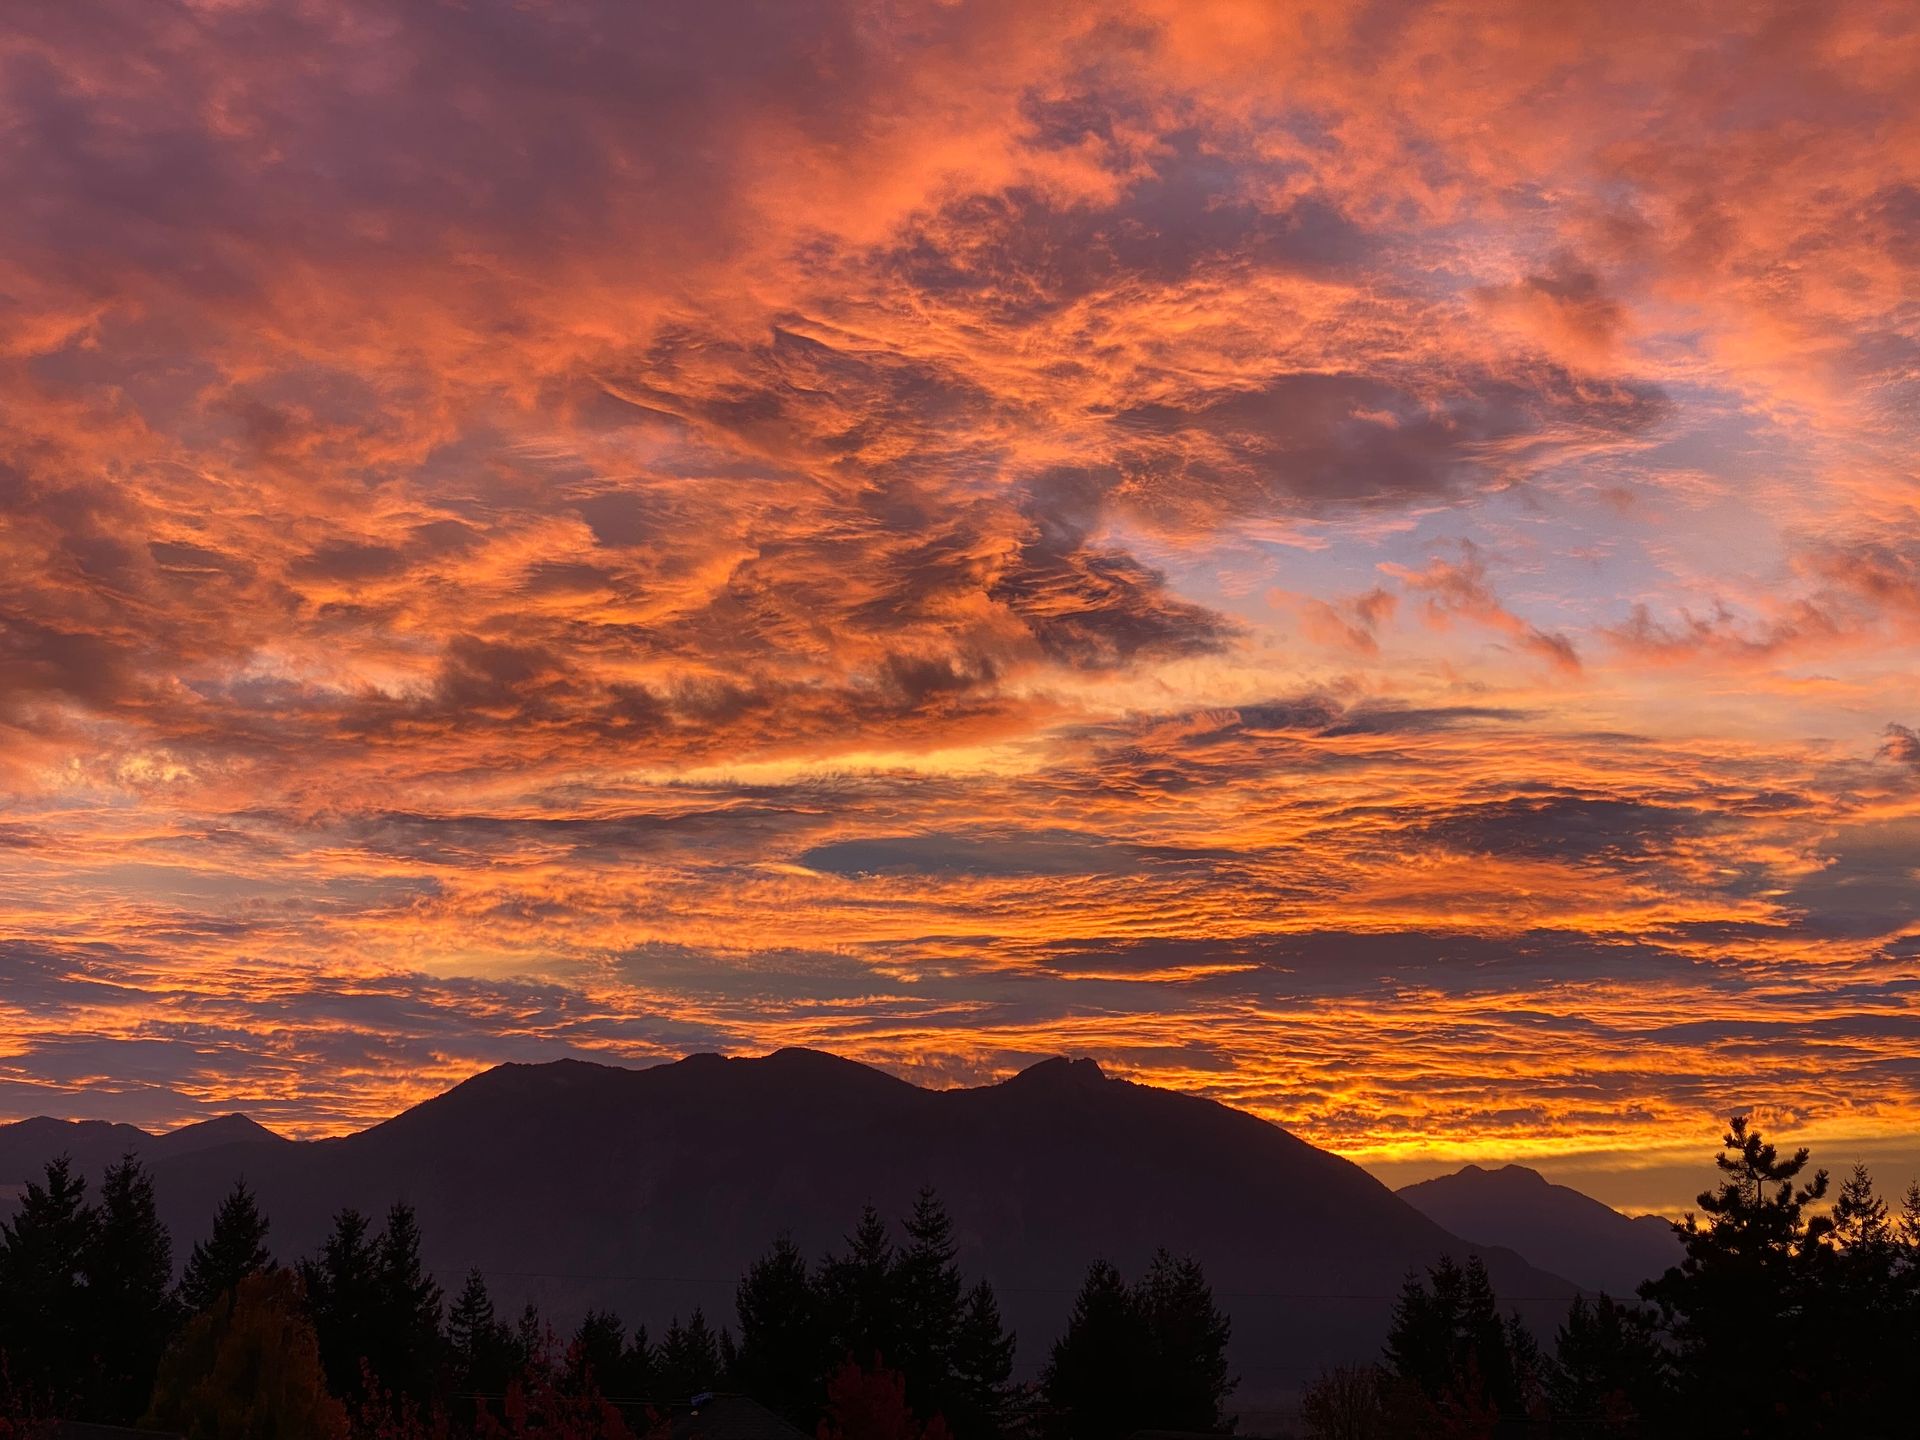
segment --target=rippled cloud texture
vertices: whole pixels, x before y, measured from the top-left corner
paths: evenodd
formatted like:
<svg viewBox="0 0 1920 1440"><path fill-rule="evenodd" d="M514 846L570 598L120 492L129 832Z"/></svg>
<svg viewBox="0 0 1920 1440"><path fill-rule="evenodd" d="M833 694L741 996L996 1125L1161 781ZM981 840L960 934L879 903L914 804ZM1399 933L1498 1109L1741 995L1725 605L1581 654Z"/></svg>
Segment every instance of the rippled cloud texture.
<svg viewBox="0 0 1920 1440"><path fill-rule="evenodd" d="M298 1133L354 1126L498 1059L819 1044L932 1081L978 1081L1058 1049L1246 1105L1362 1160L1696 1150L1728 1107L1758 1103L1808 1136L1897 1137L1920 1118L1920 480L1920 26L1910 5L735 3L72 0L0 24L0 1113L89 1112L160 1124L238 1105Z"/></svg>

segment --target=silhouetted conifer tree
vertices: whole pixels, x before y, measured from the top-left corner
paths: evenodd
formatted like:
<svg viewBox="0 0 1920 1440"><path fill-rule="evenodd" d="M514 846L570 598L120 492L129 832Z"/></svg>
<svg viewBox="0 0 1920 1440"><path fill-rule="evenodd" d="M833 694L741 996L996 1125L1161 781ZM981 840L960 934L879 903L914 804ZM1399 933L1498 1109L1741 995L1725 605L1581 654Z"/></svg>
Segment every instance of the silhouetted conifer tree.
<svg viewBox="0 0 1920 1440"><path fill-rule="evenodd" d="M104 1172L95 1236L84 1260L88 1308L99 1365L92 1413L115 1424L136 1421L147 1407L157 1366L178 1318L172 1290L172 1250L170 1237L158 1217L152 1181L141 1163L130 1154Z"/></svg>
<svg viewBox="0 0 1920 1440"><path fill-rule="evenodd" d="M11 1221L0 1222L0 1351L4 1351L10 1385L66 1413L90 1375L95 1351L87 1283L89 1262L97 1235L97 1218L85 1202L86 1183L64 1155L46 1165L43 1182L29 1182Z"/></svg>
<svg viewBox="0 0 1920 1440"><path fill-rule="evenodd" d="M904 1227L908 1240L895 1265L896 1314L898 1327L897 1356L888 1357L905 1377L907 1402L916 1415L931 1417L952 1411L957 1400L953 1368L953 1349L960 1320L963 1289L951 1219L935 1192L923 1188Z"/></svg>
<svg viewBox="0 0 1920 1440"><path fill-rule="evenodd" d="M954 1340L953 1367L956 1401L946 1419L959 1440L1002 1440L1016 1420L1012 1376L1016 1347L1015 1335L1005 1330L992 1286L984 1280L975 1285L965 1297Z"/></svg>
<svg viewBox="0 0 1920 1440"><path fill-rule="evenodd" d="M824 1331L822 1300L803 1256L787 1234L780 1235L769 1252L752 1263L736 1290L736 1311L740 1335L733 1385L797 1426L811 1430L821 1410L829 1351Z"/></svg>
<svg viewBox="0 0 1920 1440"><path fill-rule="evenodd" d="M1385 1352L1388 1370L1397 1383L1389 1399L1396 1413L1425 1406L1419 1424L1436 1430L1495 1424L1503 1417L1516 1423L1526 1418L1539 1392L1537 1347L1517 1319L1503 1323L1490 1281L1479 1257L1471 1257L1465 1267L1444 1256L1425 1277L1409 1277L1395 1305Z"/></svg>
<svg viewBox="0 0 1920 1440"><path fill-rule="evenodd" d="M1190 1258L1176 1258L1163 1249L1156 1254L1137 1291L1137 1302L1151 1338L1147 1393L1141 1427L1195 1432L1221 1429L1225 1423L1223 1404L1237 1383L1230 1375L1226 1354L1231 1332L1231 1321L1217 1306L1200 1265Z"/></svg>
<svg viewBox="0 0 1920 1440"><path fill-rule="evenodd" d="M719 1343L700 1310L696 1306L685 1326L674 1316L662 1340L658 1356L660 1398L671 1404L682 1404L693 1395L710 1390L715 1386L720 1372Z"/></svg>
<svg viewBox="0 0 1920 1440"><path fill-rule="evenodd" d="M448 1317L448 1336L456 1386L468 1394L492 1394L502 1389L518 1365L513 1334L498 1318L482 1272L471 1268Z"/></svg>
<svg viewBox="0 0 1920 1440"><path fill-rule="evenodd" d="M440 1356L442 1290L426 1270L421 1255L421 1238L414 1210L407 1203L392 1204L375 1250L370 1362L382 1385L396 1396L421 1401L430 1390Z"/></svg>
<svg viewBox="0 0 1920 1440"><path fill-rule="evenodd" d="M1813 1254L1819 1313L1809 1316L1810 1343L1819 1346L1818 1377L1832 1397L1833 1428L1852 1434L1896 1433L1909 1420L1909 1384L1902 1373L1913 1364L1913 1348L1920 1335L1920 1313L1897 1224L1885 1201L1878 1196L1866 1166L1856 1164L1841 1186L1830 1214L1831 1228Z"/></svg>
<svg viewBox="0 0 1920 1440"><path fill-rule="evenodd" d="M652 1398L658 1390L660 1385L660 1366L658 1350L651 1343L646 1326L642 1324L635 1326L623 1353L622 1370L625 1394L638 1398Z"/></svg>
<svg viewBox="0 0 1920 1440"><path fill-rule="evenodd" d="M1041 1381L1049 1432L1063 1440L1110 1440L1139 1429L1148 1396L1148 1372L1152 1361L1153 1339L1135 1293L1110 1263L1097 1260L1089 1269L1061 1338L1054 1344Z"/></svg>
<svg viewBox="0 0 1920 1440"><path fill-rule="evenodd" d="M337 1213L319 1256L300 1262L299 1268L323 1366L334 1394L354 1401L362 1397L364 1365L370 1364L377 1346L374 1313L379 1302L376 1284L377 1254L369 1220L356 1209L346 1208Z"/></svg>
<svg viewBox="0 0 1920 1440"><path fill-rule="evenodd" d="M617 1313L610 1310L588 1309L569 1346L567 1358L570 1382L581 1392L592 1388L605 1396L627 1396L624 1372L626 1337L624 1324Z"/></svg>
<svg viewBox="0 0 1920 1440"><path fill-rule="evenodd" d="M1554 1362L1547 1372L1547 1389L1557 1434L1576 1436L1631 1436L1659 1432L1669 1405L1666 1355L1648 1310L1618 1303L1603 1293L1595 1302L1576 1297L1556 1335Z"/></svg>
<svg viewBox="0 0 1920 1440"><path fill-rule="evenodd" d="M846 1254L828 1257L822 1268L821 1281L829 1338L834 1352L843 1358L850 1356L869 1369L890 1358L886 1352L898 1340L899 1326L894 1250L885 1223L873 1205L867 1205L853 1234L848 1237Z"/></svg>
<svg viewBox="0 0 1920 1440"><path fill-rule="evenodd" d="M1681 1423L1696 1432L1734 1436L1776 1433L1781 1424L1802 1417L1821 1383L1817 1320L1815 1253L1832 1227L1829 1218L1807 1212L1829 1189L1825 1170L1801 1184L1809 1156L1804 1148L1784 1160L1742 1116L1733 1118L1716 1162L1724 1177L1717 1188L1698 1196L1705 1223L1692 1213L1675 1229L1686 1250L1681 1264L1641 1288L1642 1295L1657 1305L1675 1346Z"/></svg>
<svg viewBox="0 0 1920 1440"><path fill-rule="evenodd" d="M243 1179L236 1185L217 1210L210 1238L195 1245L184 1272L180 1288L180 1301L190 1315L204 1311L230 1292L247 1276L269 1271L275 1263L265 1244L270 1225Z"/></svg>
<svg viewBox="0 0 1920 1440"><path fill-rule="evenodd" d="M517 1365L524 1367L542 1367L551 1360L550 1333L533 1301L529 1300L524 1305L513 1327L514 1353Z"/></svg>

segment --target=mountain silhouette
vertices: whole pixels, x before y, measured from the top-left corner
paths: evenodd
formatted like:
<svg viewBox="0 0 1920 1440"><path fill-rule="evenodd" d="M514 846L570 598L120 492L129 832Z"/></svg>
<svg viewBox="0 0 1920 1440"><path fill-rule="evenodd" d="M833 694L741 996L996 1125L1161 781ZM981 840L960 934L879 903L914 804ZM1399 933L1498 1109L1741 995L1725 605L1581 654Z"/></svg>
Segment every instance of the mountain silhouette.
<svg viewBox="0 0 1920 1440"><path fill-rule="evenodd" d="M1448 1230L1487 1244L1509 1247L1535 1263L1588 1289L1631 1298L1641 1282L1659 1275L1680 1260L1682 1251L1668 1221L1656 1216L1629 1217L1572 1188L1551 1183L1535 1170L1513 1164L1491 1170L1470 1164L1458 1172L1400 1188L1397 1195Z"/></svg>
<svg viewBox="0 0 1920 1440"><path fill-rule="evenodd" d="M150 1164L232 1144L291 1143L244 1115L233 1114L187 1125L169 1132L153 1134L128 1124L97 1121L71 1121L40 1117L0 1126L0 1187L39 1177L46 1159L65 1153L80 1171L94 1177L127 1154L136 1154Z"/></svg>
<svg viewBox="0 0 1920 1440"><path fill-rule="evenodd" d="M934 1185L953 1214L964 1268L994 1281L1030 1374L1060 1331L1089 1261L1102 1256L1138 1276L1158 1245L1200 1259L1232 1319L1243 1398L1287 1391L1327 1364L1376 1356L1394 1297L1408 1273L1445 1255L1482 1254L1501 1295L1543 1326L1560 1318L1575 1287L1507 1250L1465 1243L1358 1168L1257 1117L1213 1102L1106 1077L1092 1061L1047 1060L998 1085L935 1092L820 1051L784 1050L758 1059L700 1055L642 1070L568 1061L501 1065L360 1134L305 1143L263 1138L168 1154L152 1139L147 1153L178 1256L206 1232L219 1197L243 1174L272 1220L271 1246L284 1261L314 1251L342 1205L378 1216L397 1197L417 1207L427 1259L447 1287L478 1265L507 1313L530 1297L556 1325L569 1328L588 1305L608 1305L654 1328L700 1304L712 1320L732 1322L732 1291L746 1264L785 1229L810 1257L837 1248L869 1200L891 1219L906 1214L920 1186ZM21 1174L22 1142L0 1129L0 1152ZM79 1135L31 1121L33 1145Z"/></svg>

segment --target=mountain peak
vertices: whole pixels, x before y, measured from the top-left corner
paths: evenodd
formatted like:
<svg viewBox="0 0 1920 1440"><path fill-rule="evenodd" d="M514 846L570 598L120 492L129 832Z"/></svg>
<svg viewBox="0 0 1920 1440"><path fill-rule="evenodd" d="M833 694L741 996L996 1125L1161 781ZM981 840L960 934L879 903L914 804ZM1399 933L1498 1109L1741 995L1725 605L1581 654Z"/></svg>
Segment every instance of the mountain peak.
<svg viewBox="0 0 1920 1440"><path fill-rule="evenodd" d="M184 1125L157 1137L153 1143L160 1153L175 1155L231 1144L259 1142L273 1144L286 1144L285 1138L244 1114L236 1112Z"/></svg>
<svg viewBox="0 0 1920 1440"><path fill-rule="evenodd" d="M1107 1078L1097 1061L1085 1057L1074 1059L1064 1056L1056 1056L1036 1063L1022 1070L1008 1082L1029 1085L1071 1086L1090 1087L1103 1083Z"/></svg>

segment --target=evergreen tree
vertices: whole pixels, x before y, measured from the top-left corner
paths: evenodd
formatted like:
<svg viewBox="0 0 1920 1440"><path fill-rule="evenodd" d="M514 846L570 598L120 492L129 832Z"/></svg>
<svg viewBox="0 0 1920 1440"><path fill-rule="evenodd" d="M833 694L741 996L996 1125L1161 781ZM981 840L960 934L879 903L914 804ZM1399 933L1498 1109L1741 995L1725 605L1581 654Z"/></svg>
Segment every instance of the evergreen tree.
<svg viewBox="0 0 1920 1440"><path fill-rule="evenodd" d="M659 1355L659 1385L662 1399L675 1404L684 1403L690 1396L712 1390L721 1372L717 1339L697 1306L684 1327L676 1315L662 1339Z"/></svg>
<svg viewBox="0 0 1920 1440"><path fill-rule="evenodd" d="M1191 1259L1177 1259L1163 1249L1157 1253L1139 1287L1136 1300L1152 1342L1146 1406L1141 1427L1195 1432L1219 1430L1225 1425L1224 1402L1238 1382L1230 1377L1226 1352L1232 1330L1229 1318L1217 1307L1200 1265Z"/></svg>
<svg viewBox="0 0 1920 1440"><path fill-rule="evenodd" d="M975 1285L966 1295L955 1336L953 1361L956 1401L947 1419L958 1440L998 1440L1011 1429L1016 1418L1012 1377L1016 1344L1015 1336L1005 1330L992 1286L984 1280Z"/></svg>
<svg viewBox="0 0 1920 1440"><path fill-rule="evenodd" d="M1828 1178L1824 1169L1803 1184L1809 1154L1804 1148L1784 1160L1743 1117L1733 1117L1716 1163L1724 1178L1716 1189L1698 1196L1705 1223L1692 1213L1675 1229L1686 1251L1681 1264L1640 1289L1658 1307L1675 1345L1682 1423L1697 1432L1736 1436L1776 1432L1782 1423L1802 1418L1820 1383L1817 1282L1822 1265L1817 1255L1833 1225L1827 1217L1807 1211L1827 1194ZM1792 1397L1803 1397L1797 1411Z"/></svg>
<svg viewBox="0 0 1920 1440"><path fill-rule="evenodd" d="M626 1340L625 1327L618 1314L611 1310L588 1309L568 1348L568 1366L571 1383L582 1393L593 1391L605 1396L622 1396L627 1393L623 1375Z"/></svg>
<svg viewBox="0 0 1920 1440"><path fill-rule="evenodd" d="M1110 1263L1097 1260L1089 1269L1062 1337L1054 1344L1041 1381L1050 1432L1064 1440L1112 1440L1141 1428L1141 1417L1148 1401L1147 1372L1152 1362L1153 1338L1134 1292Z"/></svg>
<svg viewBox="0 0 1920 1440"><path fill-rule="evenodd" d="M1435 1429L1489 1426L1504 1418L1517 1424L1526 1419L1539 1393L1537 1345L1517 1320L1503 1322L1483 1263L1475 1256L1463 1267L1446 1256L1429 1269L1426 1281L1410 1276L1395 1304L1384 1357L1393 1382L1388 1399L1395 1409L1422 1416L1418 1423Z"/></svg>
<svg viewBox="0 0 1920 1440"><path fill-rule="evenodd" d="M429 1392L440 1357L441 1289L424 1267L421 1255L421 1237L413 1207L401 1201L391 1206L375 1251L370 1362L382 1385L396 1396L422 1401Z"/></svg>
<svg viewBox="0 0 1920 1440"><path fill-rule="evenodd" d="M811 1430L820 1412L829 1355L822 1332L822 1300L805 1260L789 1235L782 1234L768 1253L752 1263L735 1292L740 1338L733 1385L802 1429Z"/></svg>
<svg viewBox="0 0 1920 1440"><path fill-rule="evenodd" d="M513 1329L513 1347L517 1366L538 1369L550 1364L552 1347L549 1329L544 1323L534 1302L530 1300L525 1303Z"/></svg>
<svg viewBox="0 0 1920 1440"><path fill-rule="evenodd" d="M205 1311L221 1298L230 1294L244 1277L273 1269L274 1261L264 1244L270 1225L258 1208L254 1197L242 1179L235 1186L217 1210L210 1238L195 1245L184 1272L180 1287L180 1301L189 1315Z"/></svg>
<svg viewBox="0 0 1920 1440"><path fill-rule="evenodd" d="M1666 1358L1650 1314L1642 1308L1620 1305L1603 1293L1594 1303L1576 1297L1556 1335L1554 1363L1548 1372L1548 1391L1556 1432L1576 1436L1631 1435L1659 1430L1667 1407Z"/></svg>
<svg viewBox="0 0 1920 1440"><path fill-rule="evenodd" d="M72 1404L91 1375L95 1350L90 1322L93 1317L87 1285L90 1261L98 1230L96 1214L85 1204L86 1180L74 1173L70 1160L65 1155L45 1165L44 1182L29 1182L12 1220L0 1222L0 1353L6 1358L9 1384L61 1409Z"/></svg>
<svg viewBox="0 0 1920 1440"><path fill-rule="evenodd" d="M873 1205L866 1206L843 1256L830 1256L822 1266L821 1284L828 1335L834 1355L855 1358L863 1367L873 1368L898 1348L899 1329L894 1252L885 1223Z"/></svg>
<svg viewBox="0 0 1920 1440"><path fill-rule="evenodd" d="M301 1262L299 1267L323 1365L333 1393L353 1401L363 1398L364 1368L370 1364L376 1346L374 1313L378 1302L376 1291L376 1248L367 1217L349 1207L335 1214L333 1227L318 1257Z"/></svg>
<svg viewBox="0 0 1920 1440"><path fill-rule="evenodd" d="M627 1394L635 1398L651 1398L660 1386L660 1363L658 1353L651 1343L645 1324L636 1325L622 1355L622 1375Z"/></svg>
<svg viewBox="0 0 1920 1440"><path fill-rule="evenodd" d="M172 1250L170 1237L158 1217L152 1181L139 1161L129 1154L104 1173L94 1239L86 1257L85 1271L89 1317L100 1358L94 1413L116 1423L132 1423L147 1407L157 1366L177 1318L172 1289Z"/></svg>
<svg viewBox="0 0 1920 1440"><path fill-rule="evenodd" d="M470 1269L461 1292L448 1315L448 1334L456 1385L468 1393L489 1394L503 1390L516 1365L514 1336L498 1318L481 1270Z"/></svg>
<svg viewBox="0 0 1920 1440"><path fill-rule="evenodd" d="M953 1369L953 1350L960 1321L963 1283L958 1265L951 1218L933 1190L923 1188L905 1225L908 1242L896 1261L894 1280L898 1331L897 1356L891 1357L905 1378L908 1404L916 1415L927 1417L946 1414L954 1408L957 1398Z"/></svg>
<svg viewBox="0 0 1920 1440"><path fill-rule="evenodd" d="M1857 1434L1895 1433L1907 1417L1908 1386L1901 1373L1910 1366L1914 1342L1920 1338L1920 1309L1916 1309L1897 1224L1886 1202L1878 1196L1866 1166L1856 1164L1841 1186L1831 1212L1831 1228L1812 1255L1819 1291L1817 1313L1809 1315L1810 1342L1820 1347L1819 1376L1831 1397L1834 1428Z"/></svg>

